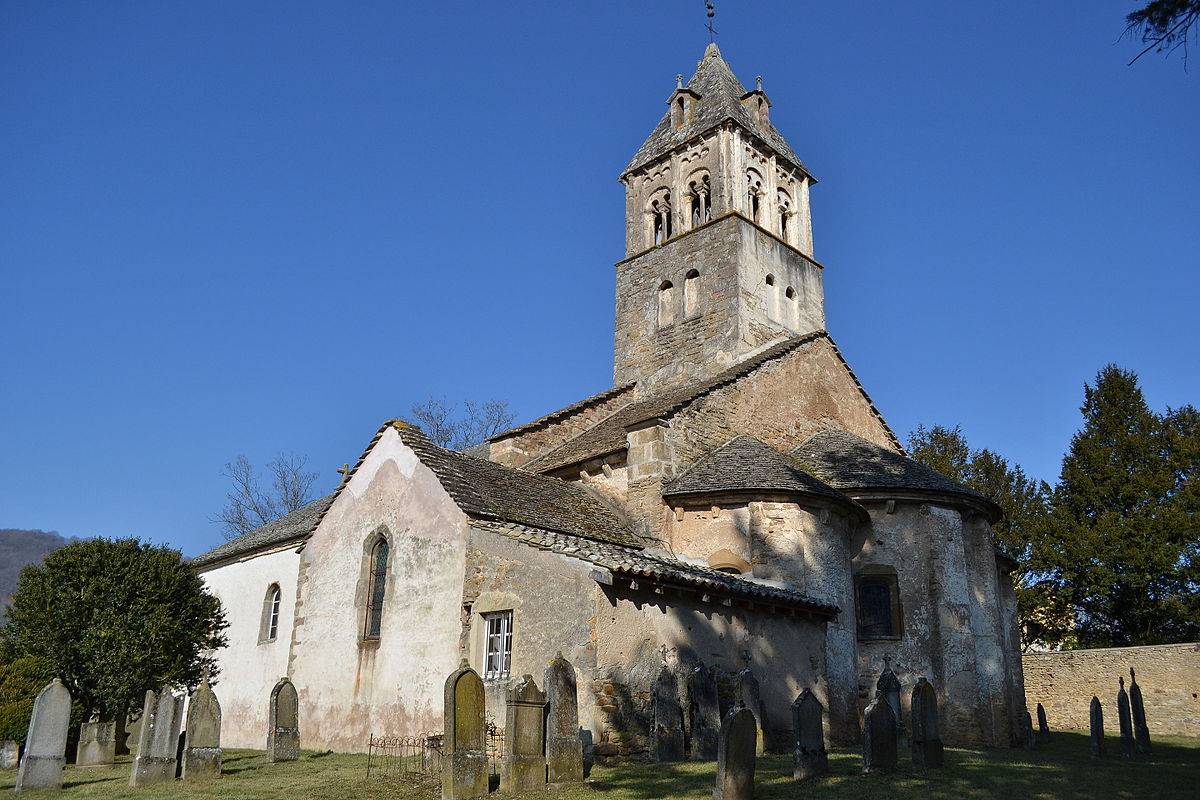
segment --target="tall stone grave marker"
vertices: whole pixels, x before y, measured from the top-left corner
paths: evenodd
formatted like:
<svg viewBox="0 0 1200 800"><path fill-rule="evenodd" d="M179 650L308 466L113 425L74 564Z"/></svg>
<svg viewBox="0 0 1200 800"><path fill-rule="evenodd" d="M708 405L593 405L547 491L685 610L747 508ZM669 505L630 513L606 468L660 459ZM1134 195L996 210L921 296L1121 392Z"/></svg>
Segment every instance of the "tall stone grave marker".
<svg viewBox="0 0 1200 800"><path fill-rule="evenodd" d="M652 744L651 760L662 762L682 761L684 757L684 742L682 726L682 709L679 699L677 678L674 672L664 664L654 682L651 699L653 719Z"/></svg>
<svg viewBox="0 0 1200 800"><path fill-rule="evenodd" d="M714 760L717 756L718 737L723 723L720 716L719 698L715 681L710 671L702 665L693 669L690 678L691 759L701 761Z"/></svg>
<svg viewBox="0 0 1200 800"><path fill-rule="evenodd" d="M1100 759L1106 755L1106 750L1104 738L1104 727L1102 706L1097 696L1093 696L1090 705L1090 728L1091 758Z"/></svg>
<svg viewBox="0 0 1200 800"><path fill-rule="evenodd" d="M114 764L116 747L116 722L106 722L94 717L89 721L81 724L76 759L76 767L107 766Z"/></svg>
<svg viewBox="0 0 1200 800"><path fill-rule="evenodd" d="M1131 707L1135 747L1136 752L1140 755L1151 755L1151 745L1146 718L1143 698L1140 686L1137 684L1134 669L1130 667L1130 683L1129 692Z"/></svg>
<svg viewBox="0 0 1200 800"><path fill-rule="evenodd" d="M737 707L730 711L723 720L718 732L716 779L713 794L714 800L751 800L754 792L754 778L756 763L756 747L758 724L752 711L743 707Z"/></svg>
<svg viewBox="0 0 1200 800"><path fill-rule="evenodd" d="M174 780L177 773L179 737L182 724L183 696L176 697L169 688L165 687L157 693L152 690L146 692L137 744L137 750L131 770L130 786L137 787Z"/></svg>
<svg viewBox="0 0 1200 800"><path fill-rule="evenodd" d="M285 676L279 680L272 690L269 703L269 730L266 751L266 763L273 763L297 760L299 756L300 738L298 723L298 695L293 683Z"/></svg>
<svg viewBox="0 0 1200 800"><path fill-rule="evenodd" d="M913 766L919 769L942 767L944 762L944 750L940 734L937 696L934 688L924 677L920 677L911 695L911 711L912 723L911 730Z"/></svg>
<svg viewBox="0 0 1200 800"><path fill-rule="evenodd" d="M877 692L882 692L884 698L892 710L897 722L897 747L902 749L907 733L903 719L901 700L901 684L897 675L890 667L891 656L885 655L883 658L885 666L878 679L876 688Z"/></svg>
<svg viewBox="0 0 1200 800"><path fill-rule="evenodd" d="M546 701L546 694L538 689L532 675L526 675L507 693L506 726L501 781L501 790L507 792L524 792L544 788L547 781L544 732Z"/></svg>
<svg viewBox="0 0 1200 800"><path fill-rule="evenodd" d="M751 669L747 668L738 673L736 686L738 703L743 707L747 708L754 714L757 725L756 755L763 755L765 751L764 719L762 711L761 693L759 681Z"/></svg>
<svg viewBox="0 0 1200 800"><path fill-rule="evenodd" d="M24 757L20 760L15 788L20 791L48 788L58 789L62 787L66 744L71 708L71 695L57 677L39 692L33 706L26 741Z"/></svg>
<svg viewBox="0 0 1200 800"><path fill-rule="evenodd" d="M1120 735L1120 746L1122 757L1126 759L1134 759L1135 751L1129 698L1124 686L1124 680L1122 676L1119 680L1120 687L1117 697L1118 715Z"/></svg>
<svg viewBox="0 0 1200 800"><path fill-rule="evenodd" d="M444 754L442 768L442 800L460 800L486 796L489 790L488 779L488 765L485 750L485 700L483 682L464 658L459 668L447 678L444 691Z"/></svg>
<svg viewBox="0 0 1200 800"><path fill-rule="evenodd" d="M584 779L583 747L578 715L577 685L574 668L559 652L545 669L545 689L547 701L546 738L547 779L549 783L578 782Z"/></svg>
<svg viewBox="0 0 1200 800"><path fill-rule="evenodd" d="M1019 717L1019 734L1022 740L1022 744L1025 749L1032 751L1037 749L1037 742L1033 727L1032 718L1027 710L1021 710Z"/></svg>
<svg viewBox="0 0 1200 800"><path fill-rule="evenodd" d="M1044 707L1041 703L1037 703L1036 710L1038 727L1037 738L1038 742L1042 744L1048 744L1051 740L1051 733Z"/></svg>
<svg viewBox="0 0 1200 800"><path fill-rule="evenodd" d="M0 743L0 769L6 769L17 768L19 761L19 745L17 741L13 740L2 740Z"/></svg>
<svg viewBox="0 0 1200 800"><path fill-rule="evenodd" d="M192 694L188 706L186 726L186 748L184 753L183 778L188 780L220 777L222 754L220 741L222 718L222 711L216 696L206 677Z"/></svg>
<svg viewBox="0 0 1200 800"><path fill-rule="evenodd" d="M793 729L796 737L794 753L794 780L799 781L820 777L828 773L828 758L823 735L823 706L809 688L805 688L792 705Z"/></svg>
<svg viewBox="0 0 1200 800"><path fill-rule="evenodd" d="M898 761L897 734L897 726L891 707L877 690L875 699L867 706L864 716L863 740L864 744L863 774L872 773L887 772L895 769Z"/></svg>

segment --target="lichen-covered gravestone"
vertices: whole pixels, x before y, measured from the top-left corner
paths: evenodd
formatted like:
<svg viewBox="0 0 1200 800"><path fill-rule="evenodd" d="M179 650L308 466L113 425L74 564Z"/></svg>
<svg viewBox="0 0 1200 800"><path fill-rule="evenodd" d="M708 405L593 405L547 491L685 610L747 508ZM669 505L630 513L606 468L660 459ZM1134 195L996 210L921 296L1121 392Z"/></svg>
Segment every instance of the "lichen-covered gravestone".
<svg viewBox="0 0 1200 800"><path fill-rule="evenodd" d="M723 720L718 732L717 761L716 776L713 794L714 800L749 800L753 797L756 760L757 720L749 709L743 707L733 709Z"/></svg>
<svg viewBox="0 0 1200 800"><path fill-rule="evenodd" d="M702 665L692 669L689 682L691 734L691 760L710 761L717 757L717 745L722 723L720 713L718 692L715 681L710 671Z"/></svg>
<svg viewBox="0 0 1200 800"><path fill-rule="evenodd" d="M1129 698L1124 686L1124 680L1122 676L1119 680L1119 691L1117 697L1118 716L1120 735L1120 746L1122 757L1126 759L1134 759L1135 751Z"/></svg>
<svg viewBox="0 0 1200 800"><path fill-rule="evenodd" d="M911 695L911 749L913 766L918 769L942 767L944 761L944 750L940 735L937 697L934 688L924 677L920 677Z"/></svg>
<svg viewBox="0 0 1200 800"><path fill-rule="evenodd" d="M679 700L678 683L674 671L664 665L654 681L651 700L653 721L651 758L655 761L662 762L682 761L684 756L684 742L682 726L682 708Z"/></svg>
<svg viewBox="0 0 1200 800"><path fill-rule="evenodd" d="M559 652L545 669L545 687L547 702L546 734L547 780L551 783L576 782L584 779L583 747L578 715L577 684L574 668Z"/></svg>
<svg viewBox="0 0 1200 800"><path fill-rule="evenodd" d="M183 778L187 780L214 778L220 776L222 754L220 740L222 717L221 707L206 678L192 694L188 706L186 728L186 748L184 753Z"/></svg>
<svg viewBox="0 0 1200 800"><path fill-rule="evenodd" d="M137 743L137 751L131 770L130 785L136 787L174 780L177 772L179 735L182 724L183 696L176 697L170 689L164 687L159 693L149 689L146 693Z"/></svg>
<svg viewBox="0 0 1200 800"><path fill-rule="evenodd" d="M482 681L464 658L459 668L447 678L444 691L444 753L442 765L442 800L461 800L486 796L489 790L488 779L488 765L485 750L485 699Z"/></svg>
<svg viewBox="0 0 1200 800"><path fill-rule="evenodd" d="M1100 759L1106 755L1106 750L1104 738L1104 727L1102 706L1097 696L1093 696L1090 705L1090 728L1091 758Z"/></svg>
<svg viewBox="0 0 1200 800"><path fill-rule="evenodd" d="M60 789L63 782L64 757L71 709L71 696L65 686L57 678L41 690L34 702L27 735L25 753L19 764L15 789L21 791L47 788Z"/></svg>
<svg viewBox="0 0 1200 800"><path fill-rule="evenodd" d="M883 659L885 665L876 684L876 691L882 693L884 699L891 708L896 719L897 725L897 743L898 749L903 747L907 734L906 728L904 723L901 702L901 684L897 675L890 667L891 656L884 655Z"/></svg>
<svg viewBox="0 0 1200 800"><path fill-rule="evenodd" d="M825 747L823 729L823 706L809 688L805 688L792 705L793 728L795 733L794 766L794 779L800 781L820 777L828 773L828 756Z"/></svg>
<svg viewBox="0 0 1200 800"><path fill-rule="evenodd" d="M890 706L878 691L875 698L865 709L864 719L863 742L864 746L863 765L863 774L887 772L895 769L898 761L897 728L895 718Z"/></svg>
<svg viewBox="0 0 1200 800"><path fill-rule="evenodd" d="M1134 669L1130 667L1130 684L1129 691L1134 735L1135 749L1139 755L1151 755L1151 744L1148 729L1143 698L1140 686L1137 684Z"/></svg>
<svg viewBox="0 0 1200 800"><path fill-rule="evenodd" d="M750 669L747 668L738 673L736 687L737 699L741 706L750 710L755 716L757 724L757 732L756 755L763 755L765 751L765 744L764 721L762 706L760 685L758 679Z"/></svg>
<svg viewBox="0 0 1200 800"><path fill-rule="evenodd" d="M116 740L116 722L104 721L95 718L81 724L75 764L79 767L102 766L110 766L115 762Z"/></svg>
<svg viewBox="0 0 1200 800"><path fill-rule="evenodd" d="M267 763L273 763L297 760L299 756L300 738L298 723L298 695L294 685L287 677L282 677L274 687L270 695L268 733L266 756Z"/></svg>
<svg viewBox="0 0 1200 800"><path fill-rule="evenodd" d="M544 726L545 722L546 694L538 689L532 675L525 675L516 685L508 691L506 703L506 730L501 781L501 790L507 792L520 792L533 791L546 786L546 772Z"/></svg>
<svg viewBox="0 0 1200 800"><path fill-rule="evenodd" d="M1037 743L1033 727L1032 718L1027 710L1022 710L1019 715L1019 734L1025 749L1032 751L1037 749Z"/></svg>
<svg viewBox="0 0 1200 800"><path fill-rule="evenodd" d="M1051 739L1051 733L1044 707L1041 703L1037 703L1036 710L1038 727L1037 738L1038 742L1042 744L1048 744Z"/></svg>
<svg viewBox="0 0 1200 800"><path fill-rule="evenodd" d="M2 740L0 743L0 769L11 769L18 767L19 757L19 745L17 741L13 740Z"/></svg>

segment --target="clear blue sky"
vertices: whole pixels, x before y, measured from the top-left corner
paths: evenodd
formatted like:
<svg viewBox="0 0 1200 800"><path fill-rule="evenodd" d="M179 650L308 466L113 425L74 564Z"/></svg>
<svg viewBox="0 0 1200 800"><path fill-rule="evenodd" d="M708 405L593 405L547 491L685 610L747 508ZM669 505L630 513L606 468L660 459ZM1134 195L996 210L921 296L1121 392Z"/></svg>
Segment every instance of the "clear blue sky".
<svg viewBox="0 0 1200 800"><path fill-rule="evenodd" d="M691 74L707 43L702 0L543 3L57 2L11 0L0 5L0 331L4 344L0 414L0 527L50 528L70 536L140 536L196 554L222 541L210 517L224 502L223 463L242 453L259 465L283 450L307 454L327 492L381 424L429 395L510 400L521 422L610 386L614 262L623 256L623 194L615 177L660 117L677 73ZM1083 383L1110 360L1138 372L1153 407L1200 402L1196 316L1200 277L1200 64L1150 55L1127 68L1139 46L1119 36L1135 0L1042 3L717 2L719 46L744 84L762 74L776 124L820 182L812 194L816 257L825 264L828 327L872 397L902 438L918 424L961 424L973 445L991 447L1049 481L1078 422Z"/></svg>

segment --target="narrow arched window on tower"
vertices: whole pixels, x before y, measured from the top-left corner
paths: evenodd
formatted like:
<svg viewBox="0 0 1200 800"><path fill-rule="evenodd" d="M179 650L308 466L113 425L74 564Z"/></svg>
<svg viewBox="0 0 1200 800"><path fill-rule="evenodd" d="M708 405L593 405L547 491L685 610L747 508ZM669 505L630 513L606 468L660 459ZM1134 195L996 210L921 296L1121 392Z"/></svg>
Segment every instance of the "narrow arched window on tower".
<svg viewBox="0 0 1200 800"><path fill-rule="evenodd" d="M685 275L684 292L684 314L685 318L693 317L699 313L698 301L699 285L700 278L698 270L692 269Z"/></svg>
<svg viewBox="0 0 1200 800"><path fill-rule="evenodd" d="M370 553L370 567L366 613L364 629L364 639L375 640L380 638L382 615L386 586L386 578L389 550L387 539L380 537Z"/></svg>
<svg viewBox="0 0 1200 800"><path fill-rule="evenodd" d="M777 200L777 209L779 217L779 232L781 240L788 241L788 222L791 215L791 200L789 195L783 190L779 190Z"/></svg>
<svg viewBox="0 0 1200 800"><path fill-rule="evenodd" d="M779 321L779 292L773 274L768 274L765 280L767 296L767 312L770 319Z"/></svg>
<svg viewBox="0 0 1200 800"><path fill-rule="evenodd" d="M670 281L664 281L659 285L658 298L658 323L659 327L663 327L672 323L674 314L673 285Z"/></svg>
<svg viewBox="0 0 1200 800"><path fill-rule="evenodd" d="M669 192L661 191L651 202L648 210L650 223L650 240L652 245L661 244L672 236L672 227L670 197Z"/></svg>
<svg viewBox="0 0 1200 800"><path fill-rule="evenodd" d="M790 286L786 288L784 295L786 302L782 322L795 327L799 325L799 315L797 297L797 292Z"/></svg>
<svg viewBox="0 0 1200 800"><path fill-rule="evenodd" d="M763 186L762 178L755 169L747 170L747 210L751 220L756 223L760 223L760 215L762 202Z"/></svg>
<svg viewBox="0 0 1200 800"><path fill-rule="evenodd" d="M709 177L706 173L688 182L689 198L689 216L692 229L712 219L710 186Z"/></svg>

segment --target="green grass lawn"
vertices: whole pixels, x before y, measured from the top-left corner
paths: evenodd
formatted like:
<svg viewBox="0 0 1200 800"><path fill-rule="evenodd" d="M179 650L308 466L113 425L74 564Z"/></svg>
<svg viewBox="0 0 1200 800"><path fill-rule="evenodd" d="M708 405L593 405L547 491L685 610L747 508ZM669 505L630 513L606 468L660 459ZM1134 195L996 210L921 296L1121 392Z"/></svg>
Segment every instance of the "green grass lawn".
<svg viewBox="0 0 1200 800"><path fill-rule="evenodd" d="M921 773L911 771L906 762L891 776L861 776L861 755L853 749L837 749L830 756L831 775L824 780L798 785L791 780L791 757L767 756L757 762L756 798L761 800L810 798L814 800L1022 800L1026 798L1096 800L1146 798L1157 800L1200 800L1200 739L1157 738L1153 756L1130 763L1120 760L1116 738L1109 738L1109 758L1099 762L1090 761L1088 736L1078 733L1056 733L1052 742L1036 751L948 749L945 768ZM127 758L113 768L66 769L64 799L187 800L191 798L222 798L226 800L278 800L316 797L325 800L439 800L440 782L417 775L405 780L366 778L366 756L304 752L297 762L266 765L260 751L228 751L225 756L223 777L209 782L179 782L138 789L128 787L129 764ZM588 783L524 795L528 798L568 798L576 800L655 800L659 798L711 799L715 764L710 763L630 764L595 768ZM14 787L16 770L0 770L0 791Z"/></svg>

